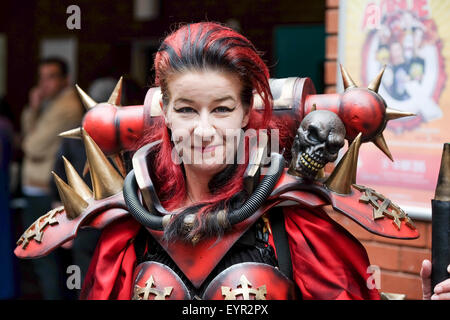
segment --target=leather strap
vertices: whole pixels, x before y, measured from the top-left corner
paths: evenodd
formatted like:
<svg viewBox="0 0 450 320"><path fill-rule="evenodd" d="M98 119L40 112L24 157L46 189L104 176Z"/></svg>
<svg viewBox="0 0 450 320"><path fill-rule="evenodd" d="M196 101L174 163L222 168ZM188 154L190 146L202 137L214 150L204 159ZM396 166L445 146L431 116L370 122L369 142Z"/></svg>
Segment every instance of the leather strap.
<svg viewBox="0 0 450 320"><path fill-rule="evenodd" d="M284 215L282 207L275 207L271 213L270 216L271 227L273 235L274 241L278 262L279 267L281 272L290 279L293 280L293 274L291 257L287 235L284 222Z"/></svg>

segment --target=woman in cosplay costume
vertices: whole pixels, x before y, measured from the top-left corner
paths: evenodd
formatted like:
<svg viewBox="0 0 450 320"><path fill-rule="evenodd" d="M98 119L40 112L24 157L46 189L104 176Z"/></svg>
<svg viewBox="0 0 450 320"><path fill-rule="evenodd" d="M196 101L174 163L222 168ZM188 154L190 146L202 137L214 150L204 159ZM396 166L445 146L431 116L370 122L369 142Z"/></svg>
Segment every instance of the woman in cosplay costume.
<svg viewBox="0 0 450 320"><path fill-rule="evenodd" d="M78 88L81 97L88 110L81 127L61 135L82 138L85 145L93 189L89 189L66 160L67 183L54 175L64 207L54 209L36 221L20 238L15 253L20 258L39 258L59 246L69 247L79 228L97 228L103 230L82 289L81 299L233 299L380 299L380 293L370 284L369 262L365 249L352 235L328 216L326 212L332 210L344 214L375 234L398 239L413 239L419 236L412 221L399 207L372 189L355 184L358 152L361 143L372 141L390 157L382 132L387 121L409 115L386 107L383 99L377 94L382 72L367 89L357 87L343 68L344 94L316 95L310 78L269 79L269 71L253 46L245 37L222 25L208 22L183 26L165 39L155 57L156 87L149 90L143 106L120 107L121 80L107 103L97 103ZM349 142L348 150L328 177L322 170L326 163L335 161L346 138ZM121 157L123 151L133 151L132 168L126 168ZM115 167L105 157L110 157Z"/></svg>

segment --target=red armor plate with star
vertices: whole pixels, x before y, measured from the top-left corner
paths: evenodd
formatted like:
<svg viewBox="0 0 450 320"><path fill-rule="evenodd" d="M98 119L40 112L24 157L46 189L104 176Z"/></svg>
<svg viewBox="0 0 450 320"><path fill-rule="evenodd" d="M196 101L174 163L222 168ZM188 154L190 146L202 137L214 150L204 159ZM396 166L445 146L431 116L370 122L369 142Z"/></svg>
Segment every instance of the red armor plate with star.
<svg viewBox="0 0 450 320"><path fill-rule="evenodd" d="M296 299L295 284L275 267L261 263L246 262L233 265L223 271L212 280L206 289L202 298L206 300L292 300Z"/></svg>
<svg viewBox="0 0 450 320"><path fill-rule="evenodd" d="M354 184L352 187L352 193L348 195L340 195L336 193L330 192L330 197L333 208L337 211L342 213L356 222L368 231L381 236L397 239L417 239L420 235L412 221L402 209L381 194L367 187L361 186Z"/></svg>
<svg viewBox="0 0 450 320"><path fill-rule="evenodd" d="M189 291L179 276L171 269L166 265L156 262L151 261L149 262L143 262L136 267L133 278L134 278L133 300L189 300L191 299Z"/></svg>
<svg viewBox="0 0 450 320"><path fill-rule="evenodd" d="M71 241L75 238L80 228L86 228L90 227L98 229L102 229L107 225L125 216L129 215L127 208L124 202L122 193L121 192L113 196L100 200L88 199L89 207L84 210L82 214L73 219L69 219L66 214L63 207L54 209L37 219L24 233L20 238L14 251L15 255L20 258L38 258L48 254L59 246L63 245L67 248L71 246Z"/></svg>

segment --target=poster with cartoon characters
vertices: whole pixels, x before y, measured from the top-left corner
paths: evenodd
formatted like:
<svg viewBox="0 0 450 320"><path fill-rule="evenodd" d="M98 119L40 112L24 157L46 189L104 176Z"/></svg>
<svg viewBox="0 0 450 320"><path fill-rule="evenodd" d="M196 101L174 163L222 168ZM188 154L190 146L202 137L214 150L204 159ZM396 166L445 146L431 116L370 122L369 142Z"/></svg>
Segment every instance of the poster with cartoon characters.
<svg viewBox="0 0 450 320"><path fill-rule="evenodd" d="M407 117L389 122L384 132L384 136L395 161L391 161L372 144L364 144L361 148L357 182L375 187L376 190L387 194L413 216L431 217L431 206L430 201L434 196L444 142L450 142L450 1L446 0L340 0L338 62L343 64L359 86L367 86L385 64L386 66L379 92L390 108L415 113L415 117ZM342 82L338 73L338 89L342 91Z"/></svg>

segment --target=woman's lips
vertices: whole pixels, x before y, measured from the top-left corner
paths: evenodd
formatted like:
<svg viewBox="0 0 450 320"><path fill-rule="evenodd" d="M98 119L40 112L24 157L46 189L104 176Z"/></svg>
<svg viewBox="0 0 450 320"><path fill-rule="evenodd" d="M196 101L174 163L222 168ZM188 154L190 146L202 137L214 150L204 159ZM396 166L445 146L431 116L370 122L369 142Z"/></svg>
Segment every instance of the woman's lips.
<svg viewBox="0 0 450 320"><path fill-rule="evenodd" d="M214 146L198 147L191 147L196 151L201 153L212 152L217 147L215 144Z"/></svg>

